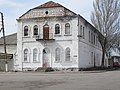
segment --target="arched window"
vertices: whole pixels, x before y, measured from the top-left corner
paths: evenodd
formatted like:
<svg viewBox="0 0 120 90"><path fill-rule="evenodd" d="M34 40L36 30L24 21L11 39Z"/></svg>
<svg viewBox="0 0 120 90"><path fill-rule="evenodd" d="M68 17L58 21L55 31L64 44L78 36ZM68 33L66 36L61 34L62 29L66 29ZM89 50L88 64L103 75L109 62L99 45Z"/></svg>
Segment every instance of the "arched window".
<svg viewBox="0 0 120 90"><path fill-rule="evenodd" d="M66 61L70 61L70 48L66 48L65 55L65 59Z"/></svg>
<svg viewBox="0 0 120 90"><path fill-rule="evenodd" d="M35 48L34 50L33 48L33 62L37 62L38 52L39 51Z"/></svg>
<svg viewBox="0 0 120 90"><path fill-rule="evenodd" d="M61 25L57 24L55 26L55 34L60 34L60 26Z"/></svg>
<svg viewBox="0 0 120 90"><path fill-rule="evenodd" d="M55 61L60 61L60 49L58 48L56 48L55 53Z"/></svg>
<svg viewBox="0 0 120 90"><path fill-rule="evenodd" d="M33 35L38 35L38 26L36 25L35 24L34 29Z"/></svg>
<svg viewBox="0 0 120 90"><path fill-rule="evenodd" d="M71 24L67 23L65 25L65 34L70 34L70 25Z"/></svg>
<svg viewBox="0 0 120 90"><path fill-rule="evenodd" d="M28 60L28 49L25 49L24 52L24 62L27 62Z"/></svg>
<svg viewBox="0 0 120 90"><path fill-rule="evenodd" d="M24 29L24 36L28 36L28 26L25 26Z"/></svg>

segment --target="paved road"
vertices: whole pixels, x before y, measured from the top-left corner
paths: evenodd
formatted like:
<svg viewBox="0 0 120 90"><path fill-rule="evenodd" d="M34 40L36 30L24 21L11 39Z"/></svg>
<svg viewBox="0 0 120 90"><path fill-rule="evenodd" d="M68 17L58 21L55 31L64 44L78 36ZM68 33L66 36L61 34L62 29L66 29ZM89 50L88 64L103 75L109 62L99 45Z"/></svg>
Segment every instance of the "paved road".
<svg viewBox="0 0 120 90"><path fill-rule="evenodd" d="M23 72L15 73L0 73L0 90L120 90L120 71L110 71L112 72L96 73L77 72L65 73L61 72L47 73L37 73L39 72L32 73L34 72L26 73L21 73Z"/></svg>

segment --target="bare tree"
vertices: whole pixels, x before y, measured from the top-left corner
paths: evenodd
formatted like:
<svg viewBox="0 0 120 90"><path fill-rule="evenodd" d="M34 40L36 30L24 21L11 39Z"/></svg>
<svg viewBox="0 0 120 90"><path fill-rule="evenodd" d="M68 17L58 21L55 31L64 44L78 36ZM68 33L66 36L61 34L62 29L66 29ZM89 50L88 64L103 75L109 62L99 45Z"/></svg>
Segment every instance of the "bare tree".
<svg viewBox="0 0 120 90"><path fill-rule="evenodd" d="M108 51L117 44L120 39L120 0L95 0L93 3L94 10L91 15L91 20L94 26L103 34L104 38L99 37L99 40L101 44L102 48L102 53L103 51L102 58L101 66L104 67L105 54L106 56L108 55Z"/></svg>

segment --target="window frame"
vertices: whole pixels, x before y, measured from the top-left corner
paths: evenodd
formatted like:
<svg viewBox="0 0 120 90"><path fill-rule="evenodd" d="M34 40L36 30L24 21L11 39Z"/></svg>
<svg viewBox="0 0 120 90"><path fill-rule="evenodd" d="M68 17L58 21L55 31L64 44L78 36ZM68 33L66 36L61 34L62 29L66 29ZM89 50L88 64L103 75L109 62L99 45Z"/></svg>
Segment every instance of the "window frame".
<svg viewBox="0 0 120 90"><path fill-rule="evenodd" d="M91 41L91 32L89 30L89 44Z"/></svg>
<svg viewBox="0 0 120 90"><path fill-rule="evenodd" d="M66 23L65 26L65 35L71 35L71 27L70 23ZM66 28L69 28L69 32L68 34L68 29ZM67 27L67 25L68 25L68 26Z"/></svg>
<svg viewBox="0 0 120 90"><path fill-rule="evenodd" d="M24 26L23 33L24 38L25 37L29 37L29 28L26 24L26 26ZM26 29L26 27L27 27L27 28ZM27 30L27 31L26 32L26 30ZM27 34L26 35L26 33L27 33Z"/></svg>
<svg viewBox="0 0 120 90"><path fill-rule="evenodd" d="M24 52L23 55L24 53L23 62L29 62L29 49L26 48L25 50L24 48ZM27 53L26 52L27 49ZM25 59L26 59L26 60L25 61Z"/></svg>
<svg viewBox="0 0 120 90"><path fill-rule="evenodd" d="M93 37L94 33L92 31L91 34L91 44L95 43L93 41L94 38Z"/></svg>
<svg viewBox="0 0 120 90"><path fill-rule="evenodd" d="M38 50L39 49L35 48L33 50L33 62L39 62L38 59ZM34 55L36 59L35 61L34 59ZM36 49L36 53L35 51Z"/></svg>
<svg viewBox="0 0 120 90"><path fill-rule="evenodd" d="M68 46L65 50L65 60L66 62L70 62L71 60L71 51L69 47Z"/></svg>
<svg viewBox="0 0 120 90"><path fill-rule="evenodd" d="M61 52L60 48L56 48L55 51L55 62L60 62L61 57L59 56L61 56Z"/></svg>
<svg viewBox="0 0 120 90"><path fill-rule="evenodd" d="M33 36L35 36L39 35L39 30L38 25L34 25L33 30ZM35 30L37 30L37 35L35 35ZM37 27L37 28L36 29L36 27Z"/></svg>
<svg viewBox="0 0 120 90"><path fill-rule="evenodd" d="M60 25L61 24L55 24L55 30L54 34L56 35L60 35L61 34ZM57 32L57 33L56 34L56 32Z"/></svg>
<svg viewBox="0 0 120 90"><path fill-rule="evenodd" d="M80 27L80 33L81 37L83 37L82 33L83 35L83 29L82 31L83 26L81 24Z"/></svg>
<svg viewBox="0 0 120 90"><path fill-rule="evenodd" d="M82 29L83 29L82 32L83 30L82 34L84 40L85 38L85 28L84 25Z"/></svg>

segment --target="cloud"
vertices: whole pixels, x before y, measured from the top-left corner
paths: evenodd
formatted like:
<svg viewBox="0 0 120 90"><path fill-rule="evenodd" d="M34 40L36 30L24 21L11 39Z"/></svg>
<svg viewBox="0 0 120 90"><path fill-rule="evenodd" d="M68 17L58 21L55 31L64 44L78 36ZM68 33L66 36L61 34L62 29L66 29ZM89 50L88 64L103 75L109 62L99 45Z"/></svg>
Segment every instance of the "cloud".
<svg viewBox="0 0 120 90"><path fill-rule="evenodd" d="M7 5L5 6L17 7L22 7L24 5L19 3L14 2L11 0L0 0L0 6L4 6Z"/></svg>

